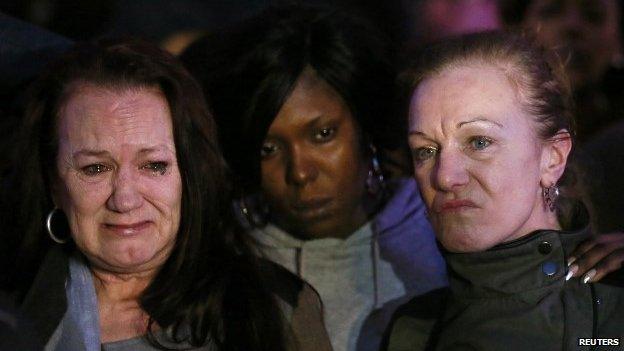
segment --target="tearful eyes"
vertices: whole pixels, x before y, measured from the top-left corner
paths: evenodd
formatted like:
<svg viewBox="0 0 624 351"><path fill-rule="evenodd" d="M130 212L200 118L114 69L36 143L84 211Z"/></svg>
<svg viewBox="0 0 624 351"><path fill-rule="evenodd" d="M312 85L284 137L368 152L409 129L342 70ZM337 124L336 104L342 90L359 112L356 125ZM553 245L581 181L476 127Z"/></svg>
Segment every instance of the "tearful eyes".
<svg viewBox="0 0 624 351"><path fill-rule="evenodd" d="M81 168L81 170L85 175L90 176L95 176L102 173L107 171L111 168L102 164L93 164Z"/></svg>
<svg viewBox="0 0 624 351"><path fill-rule="evenodd" d="M168 165L166 162L158 161L160 162L150 162L142 167L142 168L150 171L155 174L165 175L166 171L167 171Z"/></svg>
<svg viewBox="0 0 624 351"><path fill-rule="evenodd" d="M97 164L90 164L79 169L85 175L90 177L94 177L104 173L112 170L113 168L107 165L103 164L95 163ZM162 161L157 161L153 162L149 162L145 164L140 167L141 170L145 170L152 174L157 175L164 175L168 169L169 163Z"/></svg>

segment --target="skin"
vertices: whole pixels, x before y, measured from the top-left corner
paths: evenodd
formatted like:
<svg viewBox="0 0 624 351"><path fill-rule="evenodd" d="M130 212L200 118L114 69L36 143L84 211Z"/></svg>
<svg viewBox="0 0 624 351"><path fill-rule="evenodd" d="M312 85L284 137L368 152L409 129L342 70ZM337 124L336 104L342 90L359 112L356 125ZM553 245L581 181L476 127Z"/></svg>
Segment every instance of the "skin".
<svg viewBox="0 0 624 351"><path fill-rule="evenodd" d="M563 59L568 61L566 67L572 83L575 88L598 82L602 77L615 55L621 54L620 23L619 7L616 0L533 0L527 9L523 25L528 28L535 30L537 40L546 47L556 49Z"/></svg>
<svg viewBox="0 0 624 351"><path fill-rule="evenodd" d="M312 69L307 68L300 77L291 93L270 126L261 150L261 188L270 208L273 222L288 232L303 239L330 237L345 238L366 222L367 216L364 204L366 199L365 184L369 163L362 150L357 124L345 102L331 86L317 77Z"/></svg>
<svg viewBox="0 0 624 351"><path fill-rule="evenodd" d="M410 106L409 141L413 156L416 177L438 239L447 250L454 252L478 252L521 237L539 229L560 229L555 214L546 207L542 199L542 187L555 184L563 173L571 144L567 131L561 131L563 137L552 141L542 141L537 136L535 122L519 100L520 95L503 72L494 65L476 64L447 69L421 82L413 94Z"/></svg>
<svg viewBox="0 0 624 351"><path fill-rule="evenodd" d="M75 83L66 102L59 111L58 131L59 143L57 162L58 179L54 188L54 200L67 216L72 237L78 248L87 258L94 277L100 315L102 342L125 339L145 333L147 315L138 307L137 298L169 255L174 244L180 220L182 186L176 158L169 107L162 93L156 89L136 88L113 90L84 83Z"/></svg>

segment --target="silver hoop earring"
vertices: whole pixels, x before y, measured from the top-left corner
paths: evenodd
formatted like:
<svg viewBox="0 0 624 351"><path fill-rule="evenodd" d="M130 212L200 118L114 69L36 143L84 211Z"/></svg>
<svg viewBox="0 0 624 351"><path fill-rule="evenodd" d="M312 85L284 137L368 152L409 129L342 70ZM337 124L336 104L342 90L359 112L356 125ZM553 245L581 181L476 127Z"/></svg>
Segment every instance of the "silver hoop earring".
<svg viewBox="0 0 624 351"><path fill-rule="evenodd" d="M250 227L251 228L264 227L267 223L268 209L261 205L261 200L254 196L248 197L242 196L237 202L238 208L242 216Z"/></svg>
<svg viewBox="0 0 624 351"><path fill-rule="evenodd" d="M371 169L369 169L366 181L366 187L368 192L372 195L376 195L385 188L385 180L377 156L377 151L374 145L368 144L371 151Z"/></svg>
<svg viewBox="0 0 624 351"><path fill-rule="evenodd" d="M555 203L559 195L559 188L554 184L550 185L552 186L542 188L542 194L544 202L551 212L554 212L556 208L556 204Z"/></svg>
<svg viewBox="0 0 624 351"><path fill-rule="evenodd" d="M46 220L46 226L48 233L52 240L56 242L56 243L63 244L67 242L67 239L64 240L60 239L53 233L52 228L52 220L54 213L61 210L57 207L56 207L47 215Z"/></svg>

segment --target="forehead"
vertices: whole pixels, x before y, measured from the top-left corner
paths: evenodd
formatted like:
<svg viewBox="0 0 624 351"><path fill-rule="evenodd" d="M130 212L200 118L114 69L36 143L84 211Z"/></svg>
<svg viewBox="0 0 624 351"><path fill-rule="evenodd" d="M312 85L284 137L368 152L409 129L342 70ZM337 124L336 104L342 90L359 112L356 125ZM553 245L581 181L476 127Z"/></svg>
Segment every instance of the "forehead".
<svg viewBox="0 0 624 351"><path fill-rule="evenodd" d="M337 91L329 84L321 78L310 68L306 68L297 80L293 89L273 121L270 126L269 133L276 132L288 132L292 127L303 126L319 118L325 117L344 118L352 118L349 107Z"/></svg>
<svg viewBox="0 0 624 351"><path fill-rule="evenodd" d="M466 65L445 68L440 72L423 80L413 93L410 104L410 127L423 123L442 120L459 121L463 119L478 118L483 117L504 120L511 116L523 114L523 109L519 99L519 93L516 86L500 68L494 65L478 64Z"/></svg>
<svg viewBox="0 0 624 351"><path fill-rule="evenodd" d="M68 97L58 112L58 133L61 140L76 146L112 146L117 145L161 143L173 143L170 112L168 104L162 93L154 88L130 88L112 89L84 83L73 87Z"/></svg>

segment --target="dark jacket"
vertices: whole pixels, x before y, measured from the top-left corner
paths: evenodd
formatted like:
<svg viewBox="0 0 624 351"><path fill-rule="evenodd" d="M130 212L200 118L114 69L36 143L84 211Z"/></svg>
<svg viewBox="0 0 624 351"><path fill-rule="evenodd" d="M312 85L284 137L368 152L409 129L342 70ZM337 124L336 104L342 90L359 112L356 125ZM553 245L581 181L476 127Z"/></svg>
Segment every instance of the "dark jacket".
<svg viewBox="0 0 624 351"><path fill-rule="evenodd" d="M303 351L317 350L330 351L331 347L322 320L322 310L318 294L307 284L276 264L263 260L261 269L270 274L270 288L280 304L296 343L297 349ZM32 321L38 336L37 341L46 346L61 323L68 307L65 288L69 273L69 257L71 253L63 251L61 247L56 246L48 253L22 306L23 313Z"/></svg>
<svg viewBox="0 0 624 351"><path fill-rule="evenodd" d="M624 288L621 284L621 272L617 272L595 284L584 284L578 277L565 281L567 270L566 259L578 244L590 236L588 228L572 232L546 230L538 231L517 240L497 246L485 252L460 254L444 252L449 269L450 289L438 291L413 299L398 312L389 336L387 349L392 351L411 350L587 350L592 348L583 344L597 342L578 339L616 339L599 342L611 344L605 350L624 349Z"/></svg>

